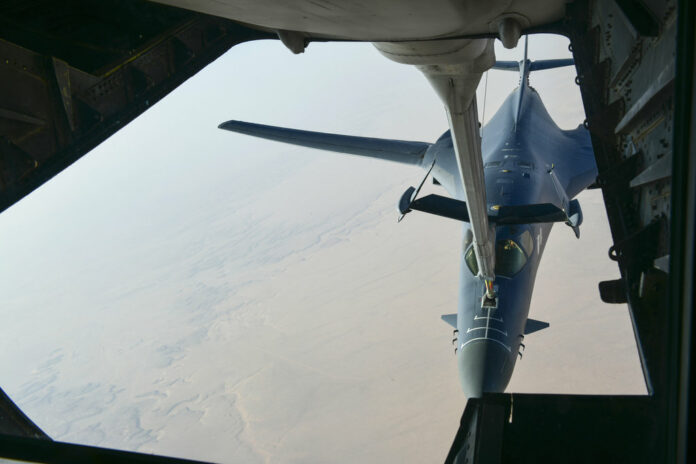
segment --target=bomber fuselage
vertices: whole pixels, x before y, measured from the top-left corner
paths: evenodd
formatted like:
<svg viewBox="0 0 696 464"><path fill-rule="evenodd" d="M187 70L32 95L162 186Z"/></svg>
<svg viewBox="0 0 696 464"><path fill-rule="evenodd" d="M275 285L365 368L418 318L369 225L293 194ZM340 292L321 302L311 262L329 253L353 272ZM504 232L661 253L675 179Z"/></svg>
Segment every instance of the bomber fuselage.
<svg viewBox="0 0 696 464"><path fill-rule="evenodd" d="M496 308L481 306L485 290L483 281L477 276L478 267L472 247L472 234L469 223L463 224L459 298L456 324L457 332L456 351L461 385L467 397L478 397L484 392L502 392L510 380L524 336L536 274L552 223L505 225L495 227L496 259L494 283L498 299ZM500 206L527 205L547 203L559 204L561 199L549 172L554 172L570 199L577 194L579 186L585 187L595 174L589 135L583 127L568 132L559 129L548 114L536 92L526 85L520 100L519 88L511 94L497 113L482 130L482 153L484 164L487 205L492 216ZM436 158L434 177L457 199L466 201L462 188L457 181L456 161L451 138L448 131L428 151L424 164Z"/></svg>

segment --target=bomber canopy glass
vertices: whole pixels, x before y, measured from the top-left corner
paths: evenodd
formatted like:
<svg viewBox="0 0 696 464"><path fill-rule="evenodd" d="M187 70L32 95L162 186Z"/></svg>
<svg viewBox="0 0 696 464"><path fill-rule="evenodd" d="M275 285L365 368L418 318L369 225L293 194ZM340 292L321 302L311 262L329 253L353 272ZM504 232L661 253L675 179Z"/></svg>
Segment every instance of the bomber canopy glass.
<svg viewBox="0 0 696 464"><path fill-rule="evenodd" d="M500 276L511 278L523 268L527 261L528 257L533 252L533 242L528 231L525 231L520 238L524 244L527 252L515 241L511 239L507 239L501 240L496 243L496 256L495 273ZM465 254L465 261L472 274L478 275L478 265L473 247L470 245Z"/></svg>
<svg viewBox="0 0 696 464"><path fill-rule="evenodd" d="M527 258L521 247L514 241L510 239L501 240L496 243L496 253L495 274L505 277L512 277L520 271L524 266L526 264Z"/></svg>

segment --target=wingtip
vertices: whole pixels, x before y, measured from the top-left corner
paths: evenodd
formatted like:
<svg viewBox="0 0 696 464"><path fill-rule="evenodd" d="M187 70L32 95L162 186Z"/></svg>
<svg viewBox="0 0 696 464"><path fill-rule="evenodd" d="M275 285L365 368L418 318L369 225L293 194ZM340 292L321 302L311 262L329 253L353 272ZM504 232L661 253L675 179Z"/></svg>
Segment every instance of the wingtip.
<svg viewBox="0 0 696 464"><path fill-rule="evenodd" d="M226 121L219 124L218 127L220 129L230 130L230 127L234 126L238 121L232 120L228 120L230 121Z"/></svg>
<svg viewBox="0 0 696 464"><path fill-rule="evenodd" d="M259 124L236 120L229 120L219 124L218 128L234 132L252 135L255 135L255 132L265 128L269 128L273 129L272 127Z"/></svg>

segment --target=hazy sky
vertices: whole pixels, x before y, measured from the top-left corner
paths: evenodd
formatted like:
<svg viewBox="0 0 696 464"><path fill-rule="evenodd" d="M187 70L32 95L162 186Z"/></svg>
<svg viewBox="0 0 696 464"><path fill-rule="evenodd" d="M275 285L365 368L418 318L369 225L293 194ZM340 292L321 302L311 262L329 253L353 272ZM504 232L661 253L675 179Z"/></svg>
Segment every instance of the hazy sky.
<svg viewBox="0 0 696 464"><path fill-rule="evenodd" d="M15 260L44 259L41 264L58 263L50 253L58 253L56 244L67 245L70 236L81 249L101 245L106 238L93 232L132 234L158 220L173 220L176 211L198 200L239 202L277 177L325 157L357 172L365 172L364 166L386 166L389 171L404 168L369 160L351 161L344 157L265 142L218 130L216 125L231 118L315 130L412 140L433 141L447 128L443 108L421 74L411 67L387 61L370 44L312 44L305 54L293 55L277 41L260 41L237 46L40 189L0 216L3 265L12 264L12 275L19 278ZM532 85L540 91L552 116L562 128L573 128L583 120L579 91L572 81L572 67L533 74ZM487 93L484 99L485 75L479 90L479 108L487 121L519 80L514 72L489 72ZM530 58L569 56L565 40L538 35L530 40ZM520 50L509 51L496 46L498 59L520 59ZM37 254L36 249L50 229L50 247ZM320 190L307 185L308 193ZM77 249L71 259L80 259Z"/></svg>
<svg viewBox="0 0 696 464"><path fill-rule="evenodd" d="M0 216L0 314L4 320L0 348L0 384L38 424L56 439L231 462L378 462L398 457L415 462L442 460L463 406L448 338L451 330L439 321L439 314L456 312L459 224L437 218L411 217L396 227L398 195L423 176L417 168L287 146L218 130L218 123L234 119L319 131L432 142L447 129L445 111L423 76L414 68L389 62L369 44L311 44L304 55L293 55L276 40L238 45L101 145ZM584 118L573 68L534 73L530 79L561 128L575 128ZM487 121L519 80L515 73L493 71L481 81L478 106ZM532 59L569 57L566 39L538 36L530 38L529 53ZM594 299L582 304L595 305L597 271L583 266L581 270ZM563 390L574 382L570 368L546 387ZM600 247L597 261L612 278L616 266L604 259L608 243ZM497 59L521 59L521 50L506 51L496 44ZM628 342L612 345L615 351L631 354L630 331ZM592 196L595 210L602 214L601 199ZM567 257L548 258L562 268ZM550 344L566 332L551 332ZM550 364L540 357L538 370Z"/></svg>

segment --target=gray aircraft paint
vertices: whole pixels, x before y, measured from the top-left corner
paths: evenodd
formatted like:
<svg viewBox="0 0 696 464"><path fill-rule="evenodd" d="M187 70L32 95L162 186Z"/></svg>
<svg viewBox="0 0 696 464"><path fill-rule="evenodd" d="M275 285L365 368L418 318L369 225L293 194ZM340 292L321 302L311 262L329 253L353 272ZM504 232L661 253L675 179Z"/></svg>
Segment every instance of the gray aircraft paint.
<svg viewBox="0 0 696 464"><path fill-rule="evenodd" d="M528 84L529 70L546 69L571 64L565 60L532 61L524 60L519 63L521 85L510 94L498 111L482 131L482 155L484 164L487 206L494 217L496 206L517 206L550 203L567 210L569 201L596 179L597 171L588 131L581 126L574 130L565 131L558 128L548 113L536 91ZM526 262L518 272L508 278L497 273L502 260L496 257L497 308L482 308L481 301L484 291L484 283L469 270L464 257L471 243L472 234L468 223L463 222L459 295L456 320L457 336L457 361L461 385L466 397L478 397L484 392L502 392L508 384L521 349L536 274L552 224L542 223L496 226L496 242L513 240L525 250ZM428 170L433 165L432 175L454 199L466 201L449 130L433 144L376 139L309 132L230 120L219 126L223 129L292 144L418 165ZM510 69L512 63L500 64L499 68Z"/></svg>

